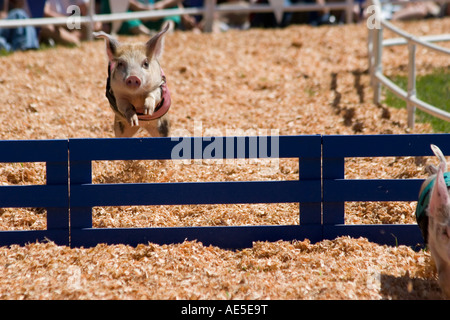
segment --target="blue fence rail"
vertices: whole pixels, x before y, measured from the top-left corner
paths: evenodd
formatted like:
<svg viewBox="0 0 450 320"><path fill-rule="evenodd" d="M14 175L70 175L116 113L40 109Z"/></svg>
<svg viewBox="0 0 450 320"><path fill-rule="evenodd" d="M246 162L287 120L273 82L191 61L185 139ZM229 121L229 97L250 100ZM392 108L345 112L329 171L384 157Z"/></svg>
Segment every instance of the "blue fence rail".
<svg viewBox="0 0 450 320"><path fill-rule="evenodd" d="M299 162L299 176L297 180L273 181L142 183L92 184L92 161L129 160L161 160L173 158L173 151L181 140L165 138L81 139L33 141L0 141L0 162L46 162L46 186L0 186L0 207L47 207L47 230L23 231L0 231L0 245L20 244L48 239L60 244L87 247L102 243L114 244L121 243L133 245L150 242L164 244L181 242L187 239L227 248L238 248L249 247L255 241L300 240L307 238L314 242L342 235L363 236L376 243L393 245L402 244L415 246L423 242L417 225L346 225L344 204L348 201L415 201L423 179L345 179L345 159L357 157L431 156L430 143L438 145L445 154L450 154L450 134L426 134L420 135L326 136L319 135L293 136L267 137L248 137L180 138L189 147L184 150L183 158L191 159L206 158L213 159L274 157L254 146L261 146L260 142L278 144L277 158L297 158ZM131 228L92 228L92 208L98 206L147 205L233 204L238 203L291 203L299 203L299 225L171 227ZM204 152L210 150L213 143L215 148L214 152Z"/></svg>

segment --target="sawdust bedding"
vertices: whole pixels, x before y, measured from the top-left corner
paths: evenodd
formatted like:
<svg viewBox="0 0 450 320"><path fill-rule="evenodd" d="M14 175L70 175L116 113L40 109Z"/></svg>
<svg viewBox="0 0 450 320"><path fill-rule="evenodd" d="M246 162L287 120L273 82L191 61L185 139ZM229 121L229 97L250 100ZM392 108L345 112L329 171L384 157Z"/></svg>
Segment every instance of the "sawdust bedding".
<svg viewBox="0 0 450 320"><path fill-rule="evenodd" d="M307 240L298 242L254 243L252 248L235 251L205 246L195 241L171 245L108 246L101 244L93 248L67 248L50 242L0 248L0 299L441 299L435 272L428 251L416 252L405 246L394 247L382 246L360 239L342 237L313 244ZM419 123L413 131L406 127L406 111L373 105L367 72L366 25L332 27L293 26L280 30L254 30L213 34L197 34L178 31L168 35L162 63L172 94L172 135L210 135L263 134L272 130L281 135L310 134L381 134L430 133L431 127ZM61 47L33 52L20 52L0 59L0 139L53 139L79 137L112 137L112 115L104 95L106 64L103 42L95 41L74 49ZM103 207L94 209L94 227L118 227L298 224L298 204L130 207ZM94 162L93 179L95 183L197 181L277 180L299 179L298 165L296 159L285 159L278 162L185 163L172 161L118 161ZM424 166L435 159L404 158L347 159L346 176L352 178L406 178L425 177ZM414 223L415 202L389 203L346 203L346 223ZM0 230L46 229L45 210L2 208L0 212ZM45 180L44 164L13 163L0 165L0 183L4 185L43 184ZM404 74L407 62L407 50L403 47L392 47L384 50L385 74ZM450 18L400 24L404 28L417 35L446 33L450 27ZM417 61L419 74L436 68L449 68L448 57L418 48ZM146 41L137 37L126 40Z"/></svg>

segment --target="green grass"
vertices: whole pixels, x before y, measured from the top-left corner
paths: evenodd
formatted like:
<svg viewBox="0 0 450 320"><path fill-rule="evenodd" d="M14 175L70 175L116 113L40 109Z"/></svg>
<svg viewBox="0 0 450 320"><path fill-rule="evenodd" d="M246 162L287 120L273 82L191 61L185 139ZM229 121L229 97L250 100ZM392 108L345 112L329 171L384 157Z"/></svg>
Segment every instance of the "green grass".
<svg viewBox="0 0 450 320"><path fill-rule="evenodd" d="M450 67L435 70L431 73L426 75L416 77L416 94L418 98L427 103L443 110L450 112ZM445 121L432 116L420 110L416 109L416 122L430 123L435 133L450 133L450 122ZM385 95L385 99L384 103L392 107L399 108L406 108L406 102L398 98L392 93L388 89L384 88ZM407 87L407 76L396 76L390 79L405 91Z"/></svg>
<svg viewBox="0 0 450 320"><path fill-rule="evenodd" d="M1 50L0 48L0 57L11 55L12 53L2 48Z"/></svg>

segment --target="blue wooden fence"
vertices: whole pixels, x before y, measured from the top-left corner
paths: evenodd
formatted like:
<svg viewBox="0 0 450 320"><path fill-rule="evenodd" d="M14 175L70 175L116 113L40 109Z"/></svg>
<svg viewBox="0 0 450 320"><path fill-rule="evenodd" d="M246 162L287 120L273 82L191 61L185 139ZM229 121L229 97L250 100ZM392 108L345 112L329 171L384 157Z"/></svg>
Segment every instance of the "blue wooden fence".
<svg viewBox="0 0 450 320"><path fill-rule="evenodd" d="M187 239L227 248L241 248L251 246L253 241L300 240L307 238L314 242L342 235L363 236L374 242L391 245L402 244L414 246L423 242L417 225L345 225L345 201L416 201L422 179L366 179L356 180L344 178L344 158L363 157L409 156L431 156L430 143L438 145L445 154L450 154L450 134L426 134L422 135L324 136L319 135L301 136L281 136L272 142L272 137L246 137L182 138L191 154L183 154L183 158L234 158L271 157L267 153L254 148L261 142L278 143L278 158L297 158L299 162L299 179L284 181L187 182L173 183L138 183L92 184L92 161L123 160L158 160L171 159L173 150L179 143L178 139L165 138L81 139L33 141L0 141L0 162L46 162L46 186L0 186L0 207L43 207L47 209L47 230L23 231L0 231L0 245L19 244L49 239L59 244L90 247L100 243L116 244L121 243L133 245L150 242L162 244L182 242ZM92 208L96 206L146 205L232 204L237 203L292 203L300 203L299 225L259 226L230 226L126 228L92 228ZM205 152L218 138L222 149L213 153ZM244 146L244 152L238 152L238 146Z"/></svg>

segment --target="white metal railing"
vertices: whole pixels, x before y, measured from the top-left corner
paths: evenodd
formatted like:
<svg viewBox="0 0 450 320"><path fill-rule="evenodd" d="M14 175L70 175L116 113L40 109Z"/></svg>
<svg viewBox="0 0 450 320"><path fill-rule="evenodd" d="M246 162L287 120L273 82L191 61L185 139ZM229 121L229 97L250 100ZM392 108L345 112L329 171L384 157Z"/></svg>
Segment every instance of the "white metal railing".
<svg viewBox="0 0 450 320"><path fill-rule="evenodd" d="M186 8L131 12L104 14L95 14L94 8L95 4L95 0L90 0L89 12L87 16L77 17L77 22L81 24L86 24L92 29L95 22L103 22L124 21L134 19L141 19L160 18L168 16L189 14L190 15L203 15L205 23L205 31L209 32L212 31L212 23L216 12L223 13L237 12L242 13L262 13L273 12L278 22L281 22L282 16L284 12L305 12L327 10L344 10L347 23L351 22L353 13L354 0L342 0L342 2L319 4L302 4L284 5L284 0L269 0L269 4L249 4L245 6L227 4L226 6L218 5L216 0L204 0L204 7L194 8ZM58 18L35 18L24 20L0 20L0 28L10 28L22 26L62 25L67 23L67 17L62 17Z"/></svg>
<svg viewBox="0 0 450 320"><path fill-rule="evenodd" d="M440 53L450 55L450 49L433 44L432 42L445 41L450 41L450 34L446 34L433 36L417 37L408 33L392 24L381 17L381 5L379 0L370 0L375 7L373 12L376 23L372 27L368 25L369 32L368 39L368 47L369 71L374 92L374 103L379 104L381 99L381 85L384 85L398 97L406 101L408 116L408 126L413 129L415 121L415 112L417 108L427 113L446 121L450 121L450 113L429 104L421 100L416 97L416 65L415 61L416 55L416 46L419 45L430 49ZM406 91L401 88L384 75L382 69L382 55L383 47L407 44L408 48L408 82ZM388 39L383 41L383 28L386 28L402 38Z"/></svg>

